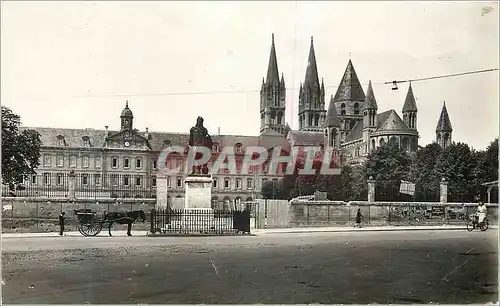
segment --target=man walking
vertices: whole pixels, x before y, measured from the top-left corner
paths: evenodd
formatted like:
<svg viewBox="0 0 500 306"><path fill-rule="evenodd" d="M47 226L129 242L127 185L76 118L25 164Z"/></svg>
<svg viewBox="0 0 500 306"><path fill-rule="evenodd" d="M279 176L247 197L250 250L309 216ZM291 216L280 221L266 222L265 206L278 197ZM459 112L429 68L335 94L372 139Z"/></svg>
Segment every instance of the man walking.
<svg viewBox="0 0 500 306"><path fill-rule="evenodd" d="M360 208L358 208L356 218L356 222L355 220L356 224L355 227L361 227L361 220L363 217L361 213Z"/></svg>
<svg viewBox="0 0 500 306"><path fill-rule="evenodd" d="M59 216L59 220L60 232L59 231L60 236L63 236L64 228L65 216L65 212L61 212Z"/></svg>

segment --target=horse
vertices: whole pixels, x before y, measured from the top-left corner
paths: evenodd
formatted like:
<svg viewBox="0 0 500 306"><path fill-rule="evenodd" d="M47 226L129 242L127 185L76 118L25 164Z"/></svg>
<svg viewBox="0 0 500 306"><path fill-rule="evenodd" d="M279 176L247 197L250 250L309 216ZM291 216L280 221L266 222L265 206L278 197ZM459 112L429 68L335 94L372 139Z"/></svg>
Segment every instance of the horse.
<svg viewBox="0 0 500 306"><path fill-rule="evenodd" d="M111 228L113 223L124 224L128 224L127 235L132 237L131 230L132 224L137 220L141 220L142 222L146 222L146 216L143 210L138 211L122 212L114 212L104 213L104 218L103 222L108 222L108 228L109 236L112 236L111 232Z"/></svg>

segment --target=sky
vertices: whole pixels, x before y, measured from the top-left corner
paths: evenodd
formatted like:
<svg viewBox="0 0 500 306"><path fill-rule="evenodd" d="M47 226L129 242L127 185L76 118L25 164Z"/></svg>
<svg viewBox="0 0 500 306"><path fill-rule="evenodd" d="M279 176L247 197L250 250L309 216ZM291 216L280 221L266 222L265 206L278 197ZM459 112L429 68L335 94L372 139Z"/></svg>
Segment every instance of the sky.
<svg viewBox="0 0 500 306"><path fill-rule="evenodd" d="M371 79L380 112L394 108L400 116L409 83L402 83L395 92L384 82L437 76L499 67L499 2L371 2L353 1L309 2L131 2L105 1L44 2L1 1L1 103L20 115L24 126L70 128L119 129L121 112L127 99L134 114L134 127L142 131L187 132L196 122L197 116L202 116L210 133L245 135L258 135L260 124L259 110L261 82L267 71L272 32L275 36L279 73L283 73L287 89L286 120L294 130L298 127L298 88L304 80L311 35L313 36L319 76L324 79L327 103L335 93L350 58L366 93L367 85ZM453 141L467 143L477 149L484 149L499 133L499 72L494 72L416 82L412 83L418 109L417 127L420 134L419 145L426 145L434 140L438 118L445 100L453 128Z"/></svg>

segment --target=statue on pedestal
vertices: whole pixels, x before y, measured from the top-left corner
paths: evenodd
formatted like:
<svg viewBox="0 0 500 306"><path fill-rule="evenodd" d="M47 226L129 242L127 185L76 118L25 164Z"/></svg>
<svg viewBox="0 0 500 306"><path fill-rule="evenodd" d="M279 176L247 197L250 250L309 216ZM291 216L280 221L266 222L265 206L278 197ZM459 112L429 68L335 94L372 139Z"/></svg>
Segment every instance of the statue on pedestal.
<svg viewBox="0 0 500 306"><path fill-rule="evenodd" d="M196 125L190 129L189 144L191 150L193 146L194 147L208 147L211 151L213 144L212 140L207 130L203 125L204 120L200 115L197 119ZM208 168L207 164L203 164L205 165L193 166L191 174L208 174ZM195 160L201 158L201 153L197 152L195 154Z"/></svg>

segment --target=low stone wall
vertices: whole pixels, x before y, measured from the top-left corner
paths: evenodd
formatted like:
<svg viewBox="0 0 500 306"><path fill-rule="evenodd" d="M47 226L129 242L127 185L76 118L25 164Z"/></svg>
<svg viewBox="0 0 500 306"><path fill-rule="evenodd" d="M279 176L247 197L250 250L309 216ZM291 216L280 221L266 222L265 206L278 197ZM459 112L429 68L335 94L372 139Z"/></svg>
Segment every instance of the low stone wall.
<svg viewBox="0 0 500 306"><path fill-rule="evenodd" d="M67 198L54 199L56 198L40 198L4 197L2 200L2 232L50 232L59 230L58 216L61 211L66 212L66 218L65 227L66 231L76 230L77 217L74 214L74 210L81 209L90 209L102 217L103 211L111 212L125 212L135 210L143 210L146 214L148 221L151 209L155 207L156 199L101 199L97 200L83 199L77 199L69 201ZM149 224L147 221L143 223L139 222L134 225L133 229L138 230L149 230ZM114 225L114 228L126 228L126 225Z"/></svg>
<svg viewBox="0 0 500 306"><path fill-rule="evenodd" d="M324 201L305 201L295 200L290 202L288 216L288 227L350 226L354 225L358 208L363 216L362 223L364 226L411 225L436 225L451 224L464 225L468 217L472 214L476 212L477 204L473 203L447 203L446 205L435 202L360 202ZM498 224L498 204L486 204L488 211L488 219L491 224Z"/></svg>

